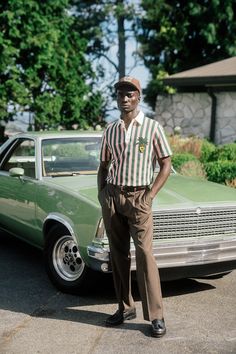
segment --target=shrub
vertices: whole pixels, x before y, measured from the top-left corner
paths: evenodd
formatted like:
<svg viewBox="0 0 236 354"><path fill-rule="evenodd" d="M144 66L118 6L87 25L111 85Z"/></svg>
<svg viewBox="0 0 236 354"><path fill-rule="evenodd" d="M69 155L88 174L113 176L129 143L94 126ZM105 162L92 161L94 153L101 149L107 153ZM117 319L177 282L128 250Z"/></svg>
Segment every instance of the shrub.
<svg viewBox="0 0 236 354"><path fill-rule="evenodd" d="M226 182L225 182L227 186L234 188L236 188L236 178L232 179L234 180L226 180Z"/></svg>
<svg viewBox="0 0 236 354"><path fill-rule="evenodd" d="M227 160L236 162L236 145L235 143L222 145L223 146L217 146L217 147L207 141L204 141L202 147L202 152L200 160L204 163L214 161L227 161Z"/></svg>
<svg viewBox="0 0 236 354"><path fill-rule="evenodd" d="M235 188L236 180L236 143L226 144L221 146L217 146L205 139L194 137L183 138L178 135L175 135L168 138L173 152L172 163L175 169L180 173L187 176L197 176L203 178L207 177L208 180L220 183L224 183Z"/></svg>
<svg viewBox="0 0 236 354"><path fill-rule="evenodd" d="M233 144L228 144L221 146L217 147L214 152L212 158L215 160L220 160L227 161L225 160L234 161L236 162L236 144L234 143L235 144L231 143Z"/></svg>
<svg viewBox="0 0 236 354"><path fill-rule="evenodd" d="M212 161L214 162L209 162L204 165L208 180L219 183L226 183L226 181L230 181L235 179L236 177L236 163L233 161Z"/></svg>
<svg viewBox="0 0 236 354"><path fill-rule="evenodd" d="M196 161L197 159L193 154L187 153L177 153L172 156L172 164L175 169L179 172L181 168L182 165L189 161Z"/></svg>
<svg viewBox="0 0 236 354"><path fill-rule="evenodd" d="M176 135L169 137L169 142L174 153L189 153L197 157L198 158L200 157L201 153L202 140L196 137L181 138L180 136Z"/></svg>
<svg viewBox="0 0 236 354"><path fill-rule="evenodd" d="M215 160L213 156L215 152L216 148L216 146L212 143L204 139L202 142L200 158L200 160L203 164L204 163L208 162L213 161Z"/></svg>
<svg viewBox="0 0 236 354"><path fill-rule="evenodd" d="M202 165L199 160L193 161L194 160L186 162L181 166L179 171L181 175L192 177L197 177L202 179L206 179L206 174L204 169Z"/></svg>

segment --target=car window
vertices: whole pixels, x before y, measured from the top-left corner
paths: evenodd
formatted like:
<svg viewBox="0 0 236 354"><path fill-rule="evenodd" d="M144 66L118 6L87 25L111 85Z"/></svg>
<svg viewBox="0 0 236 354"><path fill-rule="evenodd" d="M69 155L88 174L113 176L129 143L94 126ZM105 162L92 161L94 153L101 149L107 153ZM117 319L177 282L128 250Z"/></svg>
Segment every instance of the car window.
<svg viewBox="0 0 236 354"><path fill-rule="evenodd" d="M42 145L42 172L43 176L50 176L54 177L64 175L89 174L93 174L97 172L99 164L100 147L101 139L100 137L80 137L78 138L65 138L49 139L43 140Z"/></svg>
<svg viewBox="0 0 236 354"><path fill-rule="evenodd" d="M19 142L3 162L2 167L1 165L1 170L5 171L9 171L10 169L15 167L19 167L24 169L24 175L33 178L35 178L35 144L33 140L27 139L20 139Z"/></svg>

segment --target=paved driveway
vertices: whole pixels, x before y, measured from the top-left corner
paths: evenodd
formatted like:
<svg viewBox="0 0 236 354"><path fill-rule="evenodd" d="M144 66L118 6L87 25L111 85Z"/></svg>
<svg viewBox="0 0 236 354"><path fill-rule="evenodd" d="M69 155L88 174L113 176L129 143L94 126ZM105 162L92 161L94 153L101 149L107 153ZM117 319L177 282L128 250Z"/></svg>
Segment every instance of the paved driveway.
<svg viewBox="0 0 236 354"><path fill-rule="evenodd" d="M152 338L149 334L149 324L142 319L141 304L135 282L134 293L137 305L138 318L128 322L117 328L106 328L103 323L106 317L116 310L116 302L112 285L111 277L103 277L101 285L97 287L87 296L74 296L63 294L53 288L44 271L41 252L14 239L1 232L0 239L0 354L92 354L112 353L139 354L205 353L236 353L236 271L218 279L190 279L179 281L163 283L163 291L167 329L167 335L161 339Z"/></svg>

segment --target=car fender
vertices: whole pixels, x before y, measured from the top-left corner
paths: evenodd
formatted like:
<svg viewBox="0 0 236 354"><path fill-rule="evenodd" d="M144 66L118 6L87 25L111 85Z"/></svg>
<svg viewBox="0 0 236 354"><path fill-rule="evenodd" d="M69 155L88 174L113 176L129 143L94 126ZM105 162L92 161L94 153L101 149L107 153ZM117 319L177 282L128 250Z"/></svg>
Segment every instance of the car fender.
<svg viewBox="0 0 236 354"><path fill-rule="evenodd" d="M43 226L43 230L44 240L46 240L47 234L50 227L56 223L57 223L61 224L67 228L74 240L78 245L78 238L74 230L74 225L73 221L66 216L62 214L55 212L47 215L48 216L44 219Z"/></svg>

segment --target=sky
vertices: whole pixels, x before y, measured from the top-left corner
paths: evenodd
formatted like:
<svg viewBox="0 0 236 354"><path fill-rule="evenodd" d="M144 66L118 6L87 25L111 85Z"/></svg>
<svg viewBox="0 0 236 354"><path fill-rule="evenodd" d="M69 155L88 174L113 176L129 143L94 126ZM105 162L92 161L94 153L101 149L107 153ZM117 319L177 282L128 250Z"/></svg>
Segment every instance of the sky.
<svg viewBox="0 0 236 354"><path fill-rule="evenodd" d="M140 82L142 89L145 89L147 85L151 78L149 71L144 65L143 61L141 59L136 64L133 54L137 49L137 43L133 35L131 28L131 22L125 20L125 30L127 30L126 35L127 37L130 29L131 34L126 41L126 74L137 78ZM105 58L100 58L99 61L105 69L105 76L103 80L99 83L99 91L106 93L107 85L111 84L113 85L118 79L118 74L115 69L113 65L108 62ZM109 116L107 120L111 121L119 118L119 112L115 101L113 101L109 107ZM117 56L118 48L118 42L110 47L109 51L105 54L114 62L118 64ZM145 103L141 96L140 107L148 116L148 112L152 112L151 108ZM115 42L117 42L117 24L115 20L111 28L114 32ZM130 0L129 6L131 4L139 6L140 0Z"/></svg>
<svg viewBox="0 0 236 354"><path fill-rule="evenodd" d="M146 88L147 84L150 80L150 75L148 70L140 59L139 64L134 67L134 59L132 54L135 49L135 42L133 39L129 39L126 44L126 74L137 78L140 82L142 89ZM101 88L104 93L106 85L110 82L110 78L114 76L114 84L118 79L118 75L115 76L115 72L113 67L104 59L103 64L107 73L107 82L106 80L106 76ZM110 116L107 121L111 121L119 118L119 112L116 106L116 102L114 100L109 108L115 108L110 112ZM145 113L151 112L150 106L149 108L145 102L141 96L140 107ZM110 58L116 58L117 54L117 46L112 47L110 49L108 54Z"/></svg>

